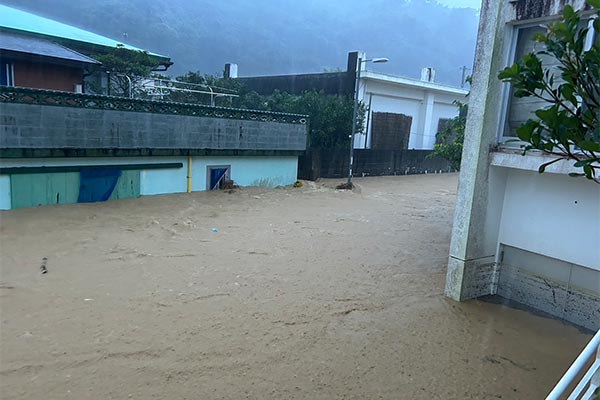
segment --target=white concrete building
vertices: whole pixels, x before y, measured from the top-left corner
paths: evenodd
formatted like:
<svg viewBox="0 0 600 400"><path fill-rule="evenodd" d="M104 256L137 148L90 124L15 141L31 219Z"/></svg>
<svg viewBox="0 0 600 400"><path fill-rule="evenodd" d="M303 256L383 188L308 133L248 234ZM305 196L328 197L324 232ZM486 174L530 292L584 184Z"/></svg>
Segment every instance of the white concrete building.
<svg viewBox="0 0 600 400"><path fill-rule="evenodd" d="M511 87L497 79L499 71L536 46L531 39L534 32L544 29L542 24L559 16L566 2L578 9L584 8L584 1L544 0L485 0L482 5L480 26L460 177L457 203L450 254L446 287L447 295L460 301L486 295L497 294L509 300L529 306L590 329L600 329L600 186L586 179L569 177L574 162L562 161L552 165L543 175L537 172L538 166L552 158L532 151L523 157L519 143L510 142L515 139L514 129L540 107L528 98L518 99L512 96ZM584 24L592 15L583 11Z"/></svg>
<svg viewBox="0 0 600 400"><path fill-rule="evenodd" d="M309 90L314 90L330 95L354 96L358 65L362 67L359 85L358 97L368 109L365 124L366 132L357 132L354 143L355 148L369 148L381 150L416 149L433 149L438 129L447 120L458 116L459 110L454 101L466 102L467 90L435 82L435 70L431 68L424 68L420 79L409 78L380 73L368 70L370 63L359 60L367 60L367 55L363 52L354 52L348 54L346 71L268 76L239 77L237 64L226 64L224 77L238 79L250 89L264 95L270 95L276 90L298 95ZM411 118L409 137L405 138L407 120L401 116L407 116ZM373 141L374 132L377 140Z"/></svg>
<svg viewBox="0 0 600 400"><path fill-rule="evenodd" d="M435 72L432 68L424 68L421 80L390 75L366 70L361 71L359 90L359 99L367 106L368 114L365 121L366 133L357 134L355 140L355 148L372 148L373 113L386 113L403 114L411 117L412 121L407 149L433 149L436 139L436 134L445 121L458 116L458 107L454 104L455 100L466 104L468 90L434 82ZM363 64L364 69L368 64ZM364 53L362 57L366 59Z"/></svg>

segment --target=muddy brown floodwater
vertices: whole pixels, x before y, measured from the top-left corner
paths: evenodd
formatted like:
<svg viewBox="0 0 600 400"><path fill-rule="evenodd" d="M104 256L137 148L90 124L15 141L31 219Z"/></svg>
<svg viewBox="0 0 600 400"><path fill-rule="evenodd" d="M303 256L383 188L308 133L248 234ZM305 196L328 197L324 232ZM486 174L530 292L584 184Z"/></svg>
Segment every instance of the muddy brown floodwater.
<svg viewBox="0 0 600 400"><path fill-rule="evenodd" d="M95 204L54 206L1 212L1 265L0 290L1 320L0 374L2 399L542 399L591 337L564 323L483 301L456 303L442 296L456 191L457 175L436 175L355 179L361 189L354 192L332 190L335 182L308 183L301 189L243 188L232 193L214 192L146 197ZM48 273L42 274L40 268L45 263Z"/></svg>

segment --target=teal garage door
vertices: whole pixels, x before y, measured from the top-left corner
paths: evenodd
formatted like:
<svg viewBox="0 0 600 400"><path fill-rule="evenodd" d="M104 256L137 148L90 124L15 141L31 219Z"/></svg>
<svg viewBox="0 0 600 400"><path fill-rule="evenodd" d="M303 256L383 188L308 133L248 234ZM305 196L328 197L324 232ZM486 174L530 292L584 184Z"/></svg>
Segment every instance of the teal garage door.
<svg viewBox="0 0 600 400"><path fill-rule="evenodd" d="M15 174L11 175L11 200L13 209L19 208L32 207L43 205L57 204L76 203L78 199L79 191L79 172L67 172L65 173L44 173L22 174Z"/></svg>
<svg viewBox="0 0 600 400"><path fill-rule="evenodd" d="M123 170L115 188L109 200L118 199L131 198L135 198L140 197L140 170Z"/></svg>
<svg viewBox="0 0 600 400"><path fill-rule="evenodd" d="M33 207L44 205L58 204L77 203L79 195L80 181L80 176L79 172L68 172L62 173L58 172L52 173L11 174L11 195L12 209L20 208ZM136 198L140 196L140 170L123 170L110 199Z"/></svg>

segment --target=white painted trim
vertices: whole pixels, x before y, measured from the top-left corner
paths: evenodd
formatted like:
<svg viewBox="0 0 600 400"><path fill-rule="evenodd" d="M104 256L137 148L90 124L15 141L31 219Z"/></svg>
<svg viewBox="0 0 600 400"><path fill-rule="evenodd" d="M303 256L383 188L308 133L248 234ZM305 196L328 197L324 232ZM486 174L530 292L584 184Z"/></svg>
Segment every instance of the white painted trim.
<svg viewBox="0 0 600 400"><path fill-rule="evenodd" d="M544 154L540 152L531 151L526 155L522 155L522 151L513 151L505 150L491 153L491 158L490 163L492 166L517 169L521 170L538 171L539 166L544 163L549 162L557 158L557 157ZM565 175L571 173L581 173L580 169L573 167L575 160L561 160L547 167L546 173L563 174Z"/></svg>
<svg viewBox="0 0 600 400"><path fill-rule="evenodd" d="M416 79L401 77L385 74L368 71L361 75L361 79L370 80L405 86L450 94L465 96L469 93L464 89L451 86L417 80Z"/></svg>
<svg viewBox="0 0 600 400"><path fill-rule="evenodd" d="M415 101L423 102L425 99L424 97L406 96L398 95L386 94L378 92L368 91L365 92L365 96L366 98L369 94L375 97L382 97L394 99L401 99Z"/></svg>

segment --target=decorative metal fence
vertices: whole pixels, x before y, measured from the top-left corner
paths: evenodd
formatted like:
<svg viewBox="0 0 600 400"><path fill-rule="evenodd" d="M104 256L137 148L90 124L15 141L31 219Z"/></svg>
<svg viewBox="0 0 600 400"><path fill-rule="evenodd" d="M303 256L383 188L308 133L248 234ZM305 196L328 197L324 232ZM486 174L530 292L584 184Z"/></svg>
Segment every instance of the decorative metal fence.
<svg viewBox="0 0 600 400"><path fill-rule="evenodd" d="M306 125L309 117L304 115L232 108L183 103L125 98L119 97L76 93L15 87L0 86L0 103L17 103L39 105L68 107L135 112L207 117L268 122L275 122Z"/></svg>

